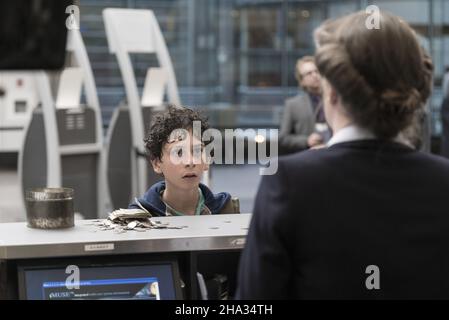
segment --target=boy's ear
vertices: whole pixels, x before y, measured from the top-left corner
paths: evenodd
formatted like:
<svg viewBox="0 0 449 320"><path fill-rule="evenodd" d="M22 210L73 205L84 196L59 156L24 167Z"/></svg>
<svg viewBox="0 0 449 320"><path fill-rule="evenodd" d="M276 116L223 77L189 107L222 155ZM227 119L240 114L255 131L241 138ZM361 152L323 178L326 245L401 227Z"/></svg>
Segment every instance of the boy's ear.
<svg viewBox="0 0 449 320"><path fill-rule="evenodd" d="M158 159L153 159L155 160L151 160L151 163L154 171L158 174L162 174L161 165L161 161Z"/></svg>

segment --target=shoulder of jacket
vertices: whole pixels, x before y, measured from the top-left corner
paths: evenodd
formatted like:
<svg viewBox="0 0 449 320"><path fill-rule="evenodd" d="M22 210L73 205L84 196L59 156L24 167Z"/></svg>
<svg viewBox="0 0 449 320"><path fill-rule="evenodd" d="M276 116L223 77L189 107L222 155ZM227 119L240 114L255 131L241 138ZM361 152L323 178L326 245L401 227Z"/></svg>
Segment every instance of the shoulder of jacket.
<svg viewBox="0 0 449 320"><path fill-rule="evenodd" d="M298 95L291 97L288 98L284 101L287 103L292 103L303 100L305 97L305 95L303 94L298 94Z"/></svg>
<svg viewBox="0 0 449 320"><path fill-rule="evenodd" d="M310 105L310 99L307 95L303 94L301 94L294 97L287 99L285 102L286 107L291 108L293 107L296 108L300 107L302 109Z"/></svg>

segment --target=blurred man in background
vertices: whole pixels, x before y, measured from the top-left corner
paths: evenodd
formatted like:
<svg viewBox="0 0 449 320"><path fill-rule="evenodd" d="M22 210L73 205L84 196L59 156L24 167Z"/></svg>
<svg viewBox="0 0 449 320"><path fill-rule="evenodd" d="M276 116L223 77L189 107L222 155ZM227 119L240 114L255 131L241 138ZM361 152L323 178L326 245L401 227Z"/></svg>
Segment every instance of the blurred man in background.
<svg viewBox="0 0 449 320"><path fill-rule="evenodd" d="M296 152L324 144L330 137L324 114L321 93L321 79L315 63L314 57L310 56L305 56L297 61L295 72L295 76L298 81L299 86L303 89L304 93L286 100L284 113L280 131L280 141L281 149L286 153Z"/></svg>

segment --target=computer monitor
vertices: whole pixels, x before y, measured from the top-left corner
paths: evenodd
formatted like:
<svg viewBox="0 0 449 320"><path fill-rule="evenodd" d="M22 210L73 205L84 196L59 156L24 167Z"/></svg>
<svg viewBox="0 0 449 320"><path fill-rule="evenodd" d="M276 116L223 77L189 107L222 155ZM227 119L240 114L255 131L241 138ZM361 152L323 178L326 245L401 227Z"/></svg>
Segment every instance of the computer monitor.
<svg viewBox="0 0 449 320"><path fill-rule="evenodd" d="M19 292L19 299L38 300L107 300L116 299L125 300L129 299L150 300L175 300L182 299L181 282L177 261L147 261L128 263L112 263L89 265L85 264L79 265L69 261L55 265L23 264L18 266ZM72 267L66 268L70 265L76 265L77 271ZM78 280L76 274L80 275Z"/></svg>
<svg viewBox="0 0 449 320"><path fill-rule="evenodd" d="M63 67L65 58L67 31L67 19L69 19L70 7L73 3L73 0L17 0L13 1L0 1L0 70L21 70L44 69L59 69Z"/></svg>

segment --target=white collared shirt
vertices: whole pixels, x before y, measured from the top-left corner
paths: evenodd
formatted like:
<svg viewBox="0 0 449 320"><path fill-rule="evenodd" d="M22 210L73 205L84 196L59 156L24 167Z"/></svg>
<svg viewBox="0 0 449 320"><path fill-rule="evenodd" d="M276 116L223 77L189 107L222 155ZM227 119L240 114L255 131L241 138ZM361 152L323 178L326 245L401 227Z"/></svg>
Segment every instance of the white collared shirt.
<svg viewBox="0 0 449 320"><path fill-rule="evenodd" d="M335 133L331 139L327 142L327 147L340 143L352 141L363 140L373 140L377 137L370 131L366 129L353 124L351 124L341 129ZM412 144L404 138L403 134L401 132L397 137L393 139L393 141L404 144L410 147L414 148Z"/></svg>

